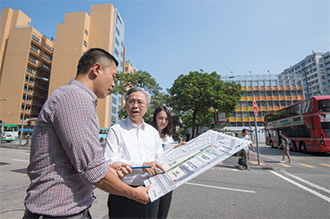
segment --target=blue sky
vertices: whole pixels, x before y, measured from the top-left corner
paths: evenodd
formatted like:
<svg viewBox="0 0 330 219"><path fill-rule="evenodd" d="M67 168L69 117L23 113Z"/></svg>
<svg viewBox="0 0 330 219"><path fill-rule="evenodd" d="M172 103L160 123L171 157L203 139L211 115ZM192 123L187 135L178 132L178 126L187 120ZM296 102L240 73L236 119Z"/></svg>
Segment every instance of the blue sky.
<svg viewBox="0 0 330 219"><path fill-rule="evenodd" d="M231 75L232 70L234 75L248 74L250 70L254 74L267 74L268 69L272 74L277 74L300 61L313 52L325 52L330 50L330 0L176 0L117 0L113 1L65 0L0 0L1 8L8 7L21 10L32 19L32 25L42 33L49 37L55 37L57 24L63 22L65 13L72 12L85 11L89 13L91 5L112 3L119 11L125 25L125 37L126 57L140 70L149 72L165 91L180 74L187 74L191 71L198 71L202 69L209 73L214 71L223 76Z"/></svg>

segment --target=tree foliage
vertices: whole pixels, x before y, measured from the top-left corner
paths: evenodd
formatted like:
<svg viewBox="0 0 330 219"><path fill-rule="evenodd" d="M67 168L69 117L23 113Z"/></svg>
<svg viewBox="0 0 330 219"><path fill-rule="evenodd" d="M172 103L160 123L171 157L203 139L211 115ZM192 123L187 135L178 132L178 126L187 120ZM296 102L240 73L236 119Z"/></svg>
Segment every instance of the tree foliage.
<svg viewBox="0 0 330 219"><path fill-rule="evenodd" d="M234 82L225 82L221 80L221 76L215 72L209 73L204 72L201 69L201 72L195 71L191 72L187 75L181 75L174 81L173 85L169 90L171 97L171 106L182 115L187 115L191 114L191 125L193 132L191 137L195 137L195 129L196 125L205 125L206 123L210 124L210 121L213 121L213 112L225 112L228 117L235 109L242 93L241 89L241 85Z"/></svg>
<svg viewBox="0 0 330 219"><path fill-rule="evenodd" d="M125 94L130 88L138 86L138 87L142 87L146 90L153 96L159 93L160 89L161 91L162 89L156 81L148 72L144 71L138 71L135 73L119 73L115 79L116 86L113 90L114 93Z"/></svg>

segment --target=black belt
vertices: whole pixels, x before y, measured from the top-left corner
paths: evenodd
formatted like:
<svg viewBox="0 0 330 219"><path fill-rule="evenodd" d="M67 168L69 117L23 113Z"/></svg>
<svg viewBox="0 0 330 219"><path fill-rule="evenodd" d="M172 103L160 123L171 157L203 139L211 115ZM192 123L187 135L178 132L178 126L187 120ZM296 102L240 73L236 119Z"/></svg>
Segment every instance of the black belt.
<svg viewBox="0 0 330 219"><path fill-rule="evenodd" d="M88 208L86 208L86 209L76 214L69 215L65 216L52 216L39 214L35 214L31 212L27 209L25 210L25 214L23 218L26 219L30 219L31 217L31 219L35 218L42 219L54 219L69 218L80 215L80 214L84 214L85 212L88 213Z"/></svg>

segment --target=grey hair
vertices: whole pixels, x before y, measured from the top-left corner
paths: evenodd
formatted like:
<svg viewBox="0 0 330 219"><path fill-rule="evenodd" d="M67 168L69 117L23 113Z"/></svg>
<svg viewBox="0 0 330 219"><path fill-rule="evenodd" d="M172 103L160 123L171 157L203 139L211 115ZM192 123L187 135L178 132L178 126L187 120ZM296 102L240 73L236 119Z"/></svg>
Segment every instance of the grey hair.
<svg viewBox="0 0 330 219"><path fill-rule="evenodd" d="M134 93L135 92L139 92L137 91L144 93L147 99L148 103L149 104L151 100L151 96L144 88L140 87L134 87L130 89L129 89L124 96L125 102L127 102L127 100L130 94Z"/></svg>

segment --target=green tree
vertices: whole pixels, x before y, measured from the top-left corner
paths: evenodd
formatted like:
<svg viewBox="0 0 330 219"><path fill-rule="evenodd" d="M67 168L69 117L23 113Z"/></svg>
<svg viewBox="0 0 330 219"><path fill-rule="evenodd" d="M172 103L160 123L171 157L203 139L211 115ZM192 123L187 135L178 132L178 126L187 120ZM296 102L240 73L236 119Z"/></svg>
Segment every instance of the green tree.
<svg viewBox="0 0 330 219"><path fill-rule="evenodd" d="M174 81L173 85L169 90L171 97L171 106L182 115L187 115L191 114L192 137L195 137L195 129L197 125L206 125L205 123L209 124L213 119L213 112L225 112L227 117L234 111L240 98L242 93L241 89L241 85L234 82L225 82L221 80L221 76L215 72L209 73L204 72L201 69L201 72L195 71L191 72L187 75L182 74Z"/></svg>
<svg viewBox="0 0 330 219"><path fill-rule="evenodd" d="M144 71L137 71L136 73L132 73L132 74L128 73L124 74L125 73L119 73L115 79L116 86L113 90L114 93L125 94L127 90L133 87L137 86L142 87L146 90L153 96L159 93L160 89L161 91L162 89L156 81L148 72Z"/></svg>

